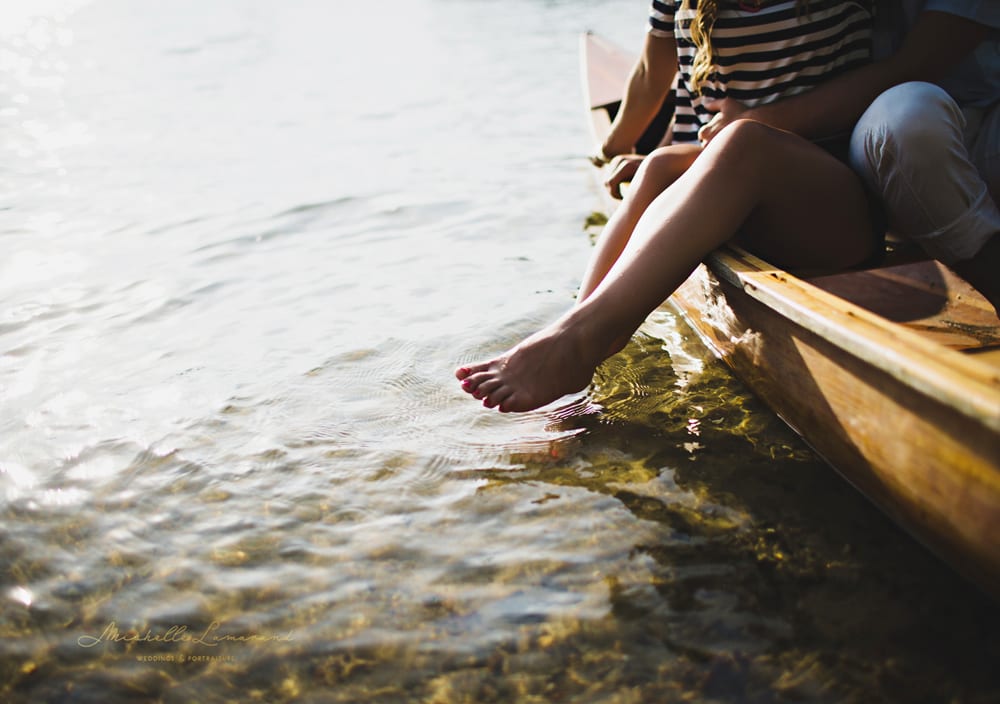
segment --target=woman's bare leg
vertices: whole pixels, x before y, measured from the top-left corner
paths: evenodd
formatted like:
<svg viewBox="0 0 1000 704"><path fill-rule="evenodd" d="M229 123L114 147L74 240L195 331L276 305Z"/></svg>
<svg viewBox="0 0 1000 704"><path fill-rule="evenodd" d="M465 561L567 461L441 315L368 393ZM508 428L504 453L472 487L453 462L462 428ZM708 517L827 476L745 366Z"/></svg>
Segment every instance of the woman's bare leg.
<svg viewBox="0 0 1000 704"><path fill-rule="evenodd" d="M640 218L625 248L593 293L553 323L496 358L455 370L463 389L488 406L504 411L528 411L585 388L616 341L632 333L686 278L707 254L740 232L757 253L781 265L840 268L856 264L871 254L874 244L865 196L860 182L847 167L801 138L749 121L737 121L720 133L685 173L652 202Z"/></svg>
<svg viewBox="0 0 1000 704"><path fill-rule="evenodd" d="M644 159L622 201L601 232L585 271L578 295L578 301L586 300L611 268L624 249L642 214L657 197L687 170L701 151L700 145L675 145L655 150Z"/></svg>

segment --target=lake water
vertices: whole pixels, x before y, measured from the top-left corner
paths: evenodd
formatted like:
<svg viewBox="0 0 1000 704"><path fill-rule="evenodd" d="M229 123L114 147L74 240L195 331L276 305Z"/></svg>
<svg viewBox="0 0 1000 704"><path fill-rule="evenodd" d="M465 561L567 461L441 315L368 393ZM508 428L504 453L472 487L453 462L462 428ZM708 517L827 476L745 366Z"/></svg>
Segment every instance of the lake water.
<svg viewBox="0 0 1000 704"><path fill-rule="evenodd" d="M271 702L994 702L1000 700L1000 615L994 606L893 527L731 378L667 307L656 313L624 352L601 367L590 392L517 418L486 411L459 390L453 368L506 348L570 306L593 236L584 226L599 202L589 171L577 62L577 35L588 28L637 48L644 32L646 0L542 1L414 0L399 6L341 0L23 0L0 8L0 699L6 702L264 701Z"/></svg>

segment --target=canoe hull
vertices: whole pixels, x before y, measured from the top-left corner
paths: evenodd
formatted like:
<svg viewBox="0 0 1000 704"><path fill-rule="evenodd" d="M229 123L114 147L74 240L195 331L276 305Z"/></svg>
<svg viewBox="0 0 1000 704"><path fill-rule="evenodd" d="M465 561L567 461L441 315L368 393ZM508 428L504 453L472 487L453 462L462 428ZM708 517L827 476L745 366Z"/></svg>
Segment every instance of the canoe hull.
<svg viewBox="0 0 1000 704"><path fill-rule="evenodd" d="M841 474L902 527L986 591L1000 597L1000 436L996 429L958 412L933 396L921 392L803 326L785 318L703 264L670 299L695 331L742 380Z"/></svg>

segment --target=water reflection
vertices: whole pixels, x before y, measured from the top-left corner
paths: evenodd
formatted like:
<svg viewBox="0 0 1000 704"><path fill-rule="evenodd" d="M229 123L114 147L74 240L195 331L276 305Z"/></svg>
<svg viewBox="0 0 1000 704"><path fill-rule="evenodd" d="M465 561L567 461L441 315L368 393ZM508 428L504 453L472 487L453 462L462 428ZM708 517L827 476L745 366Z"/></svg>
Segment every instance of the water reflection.
<svg viewBox="0 0 1000 704"><path fill-rule="evenodd" d="M116 701L144 698L244 701L248 691L268 701L425 701L602 700L629 695L640 701L991 701L1000 690L994 664L1000 654L998 609L892 526L747 394L715 360L697 354L681 320L665 311L599 372L593 390L560 407L510 420L483 412L473 441L464 427L428 433L468 412L431 381L445 371L414 364L429 349L404 339L333 358L281 385L281 393L238 397L150 446L126 440L101 442L65 460L56 471L41 476L8 463L5 474L18 488L3 507L0 560L10 567L2 581L3 694L12 701Z"/></svg>

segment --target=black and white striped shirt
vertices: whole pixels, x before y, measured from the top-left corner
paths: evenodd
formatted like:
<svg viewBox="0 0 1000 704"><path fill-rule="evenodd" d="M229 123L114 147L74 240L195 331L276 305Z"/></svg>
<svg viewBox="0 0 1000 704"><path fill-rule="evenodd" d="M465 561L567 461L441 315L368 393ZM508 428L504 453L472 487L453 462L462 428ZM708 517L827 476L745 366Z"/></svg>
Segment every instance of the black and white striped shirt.
<svg viewBox="0 0 1000 704"><path fill-rule="evenodd" d="M712 73L696 95L690 76L696 47L691 40L690 24L695 14L696 0L691 0L689 9L681 10L682 0L653 0L648 31L659 36L674 36L677 44L680 78L676 90L676 120L673 142L697 142L697 131L713 116L702 105L703 99L731 97L751 107L803 92L836 75L866 63L870 57L872 10L871 0L812 0L805 11L799 11L794 0L776 1L763 0L759 9L753 9L754 3L719 0L719 8L712 35L714 62Z"/></svg>

